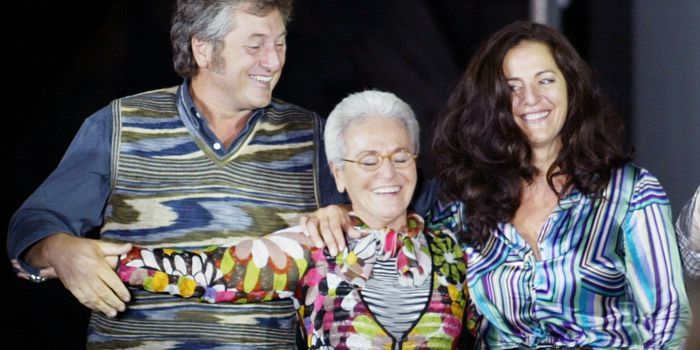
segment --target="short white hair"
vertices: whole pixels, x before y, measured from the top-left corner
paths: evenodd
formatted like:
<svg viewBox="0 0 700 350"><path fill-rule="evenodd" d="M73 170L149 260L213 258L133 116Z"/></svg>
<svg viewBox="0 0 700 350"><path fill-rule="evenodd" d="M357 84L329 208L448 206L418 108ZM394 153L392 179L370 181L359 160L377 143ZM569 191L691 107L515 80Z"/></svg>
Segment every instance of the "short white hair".
<svg viewBox="0 0 700 350"><path fill-rule="evenodd" d="M400 121L405 127L413 146L412 152L417 155L419 151L419 125L414 112L409 105L392 93L373 90L367 90L351 94L338 103L328 116L325 128L324 137L325 150L328 161L333 163L340 168L344 168L342 158L346 157L347 147L344 133L347 128L365 118L386 118Z"/></svg>

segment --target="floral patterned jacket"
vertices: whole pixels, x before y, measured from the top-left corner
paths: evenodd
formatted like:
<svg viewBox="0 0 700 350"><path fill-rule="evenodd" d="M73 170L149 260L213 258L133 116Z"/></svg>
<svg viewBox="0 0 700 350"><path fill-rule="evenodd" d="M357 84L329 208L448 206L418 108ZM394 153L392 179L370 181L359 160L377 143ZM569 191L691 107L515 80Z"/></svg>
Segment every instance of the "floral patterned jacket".
<svg viewBox="0 0 700 350"><path fill-rule="evenodd" d="M207 302L251 302L293 297L300 302L300 313L303 317L309 347L313 349L375 349L380 348L403 349L453 349L457 346L468 296L465 286L466 261L458 242L459 214L454 206L441 207L438 203L427 216L427 224L416 214L408 215L408 233L397 233L391 230L370 230L355 216L355 227L368 234L362 238L348 241L349 248L332 258L327 251L314 248L309 239L296 228L279 231L262 238L243 241L232 247L214 247L200 251L134 247L119 263L118 272L123 282L153 292L164 292L185 297L195 297ZM399 283L421 285L428 277L431 284L430 296L420 316L410 329L399 339L394 338L377 321L360 295L365 281L370 278L373 262L382 257L396 257Z"/></svg>

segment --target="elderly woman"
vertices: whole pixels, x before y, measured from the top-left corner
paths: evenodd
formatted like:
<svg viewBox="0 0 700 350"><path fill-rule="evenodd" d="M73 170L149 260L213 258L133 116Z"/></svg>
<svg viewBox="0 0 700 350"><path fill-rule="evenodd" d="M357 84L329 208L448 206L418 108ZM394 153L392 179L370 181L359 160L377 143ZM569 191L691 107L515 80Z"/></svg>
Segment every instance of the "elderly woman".
<svg viewBox="0 0 700 350"><path fill-rule="evenodd" d="M479 315L478 344L485 349L560 347L657 349L679 347L683 342L690 317L668 199L657 179L646 170L630 163L629 154L622 149L622 123L608 108L593 81L591 71L560 32L539 24L518 21L498 31L480 47L450 98L446 111L438 122L433 143L445 195L465 206L465 232L469 294Z"/></svg>
<svg viewBox="0 0 700 350"><path fill-rule="evenodd" d="M453 231L460 227L458 214L451 206L431 211L426 222L418 215L407 211L417 180L415 160L419 147L419 128L413 112L408 105L392 94L378 91L366 91L348 96L338 104L328 117L325 132L326 151L339 192L347 191L352 203L351 217L355 229L362 233L361 238L348 238L348 247L334 258L325 250L315 248L298 227L276 232L261 239L243 241L231 247L220 247L198 252L136 247L119 261L118 272L124 282L155 292L165 292L186 297L198 297L208 302L254 302L294 296L306 307L302 308L309 348L335 348L450 349L456 346L461 330L466 297L462 288L465 277L465 262Z"/></svg>

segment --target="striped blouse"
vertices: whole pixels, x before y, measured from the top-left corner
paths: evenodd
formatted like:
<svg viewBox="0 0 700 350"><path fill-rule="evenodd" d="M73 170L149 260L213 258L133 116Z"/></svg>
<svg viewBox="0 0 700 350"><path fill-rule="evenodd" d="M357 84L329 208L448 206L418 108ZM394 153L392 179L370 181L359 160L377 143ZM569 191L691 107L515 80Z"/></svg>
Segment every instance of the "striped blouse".
<svg viewBox="0 0 700 350"><path fill-rule="evenodd" d="M510 223L502 223L484 244L466 245L468 282L472 303L479 315L477 344L479 348L490 349L565 347L654 349L679 347L685 338L691 317L683 280L681 265L671 220L670 203L658 180L646 170L629 165L615 171L603 195L605 199L595 199L574 190L562 200L543 226L537 239L541 258L537 261L530 247Z"/></svg>

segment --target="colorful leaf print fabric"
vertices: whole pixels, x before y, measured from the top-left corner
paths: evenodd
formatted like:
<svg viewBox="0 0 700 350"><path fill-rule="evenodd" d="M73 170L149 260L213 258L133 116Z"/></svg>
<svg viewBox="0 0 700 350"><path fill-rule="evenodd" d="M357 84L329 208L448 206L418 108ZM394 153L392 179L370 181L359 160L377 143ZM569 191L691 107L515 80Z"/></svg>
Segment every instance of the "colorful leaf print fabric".
<svg viewBox="0 0 700 350"><path fill-rule="evenodd" d="M451 349L455 347L462 329L462 321L467 294L464 288L466 263L455 233L460 226L456 206L436 207L429 216L427 225L419 215L408 215L408 226L404 233L387 230L370 230L358 217L352 217L357 229L364 233L364 237L348 241L348 248L333 258L326 251L313 248L312 242L296 228L285 229L259 239L247 240L230 247L214 247L201 251L185 251L170 249L148 249L136 247L119 262L118 273L123 281L152 292L165 293L186 297L195 297L207 302L251 302L291 297L299 301L304 319L308 343L311 348L360 349L395 347L403 349ZM420 285L427 281L433 290L419 318L400 340L386 333L360 296L367 279L372 278L372 268L375 260L389 257L396 258L396 267L400 284L409 287Z"/></svg>

